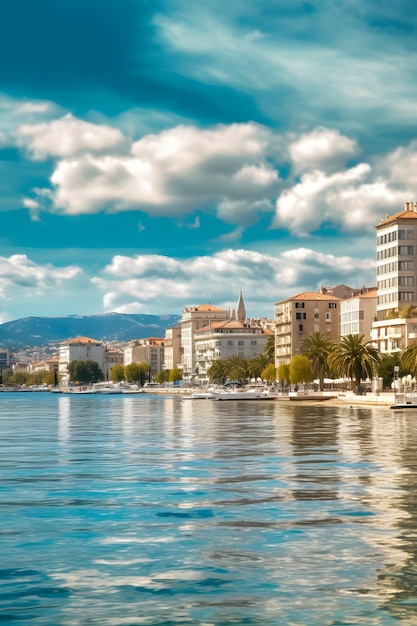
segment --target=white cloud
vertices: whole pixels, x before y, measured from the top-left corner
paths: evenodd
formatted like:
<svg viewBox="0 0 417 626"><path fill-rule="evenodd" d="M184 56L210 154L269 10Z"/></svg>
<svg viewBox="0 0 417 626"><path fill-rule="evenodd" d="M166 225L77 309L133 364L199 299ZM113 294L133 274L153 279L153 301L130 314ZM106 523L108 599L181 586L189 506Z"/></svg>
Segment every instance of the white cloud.
<svg viewBox="0 0 417 626"><path fill-rule="evenodd" d="M275 256L242 249L237 250L227 249L210 256L203 256L186 259L176 259L160 255L116 256L100 275L91 280L103 294L103 306L106 311L132 312L181 313L183 307L209 302L218 306L235 307L239 292L243 292L249 316L266 315L272 317L274 302L305 290L316 290L322 283L331 286L341 283L350 284L355 287L359 278L361 284L375 284L375 262L369 259L355 259L348 256L339 257L302 248L285 252Z"/></svg>
<svg viewBox="0 0 417 626"><path fill-rule="evenodd" d="M298 236L304 236L319 229L324 223L342 231L359 234L365 230L370 231L386 211L393 208L402 202L403 193L389 188L386 181L365 182L371 171L369 164L363 163L352 168L327 176L324 172L317 170L302 176L300 182L290 189L284 191L277 200L276 211L272 227L285 227Z"/></svg>
<svg viewBox="0 0 417 626"><path fill-rule="evenodd" d="M142 210L154 215L173 216L183 216L201 208L218 203L220 218L227 214L227 221L235 224L253 222L259 210L272 210L271 200L278 192L279 174L268 161L267 146L273 139L273 133L255 123L224 125L204 130L189 126L179 126L155 135L148 135L132 144L131 156L81 154L77 157L63 159L58 162L50 180L54 188L51 192L40 191L37 195L48 194L57 211L71 215L95 213L108 209L115 211ZM230 207L239 202L245 207L243 211L234 211ZM77 133L72 146L82 148Z"/></svg>
<svg viewBox="0 0 417 626"><path fill-rule="evenodd" d="M19 140L30 152L35 160L39 160L51 157L59 157L68 158L84 153L103 153L121 149L127 145L126 140L120 130L109 126L93 124L74 118L71 114L67 114L63 118L38 124L24 124L19 127L18 132Z"/></svg>
<svg viewBox="0 0 417 626"><path fill-rule="evenodd" d="M358 146L356 141L342 135L337 131L319 127L309 133L302 135L289 145L289 153L293 163L295 173L313 169L322 169L327 172L337 170L344 166L347 160L355 156L358 152Z"/></svg>

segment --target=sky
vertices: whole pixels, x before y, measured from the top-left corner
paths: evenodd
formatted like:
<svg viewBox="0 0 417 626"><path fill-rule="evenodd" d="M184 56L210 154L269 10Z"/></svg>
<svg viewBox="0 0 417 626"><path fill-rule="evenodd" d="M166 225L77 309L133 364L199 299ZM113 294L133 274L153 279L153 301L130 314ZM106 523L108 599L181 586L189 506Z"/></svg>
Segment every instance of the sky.
<svg viewBox="0 0 417 626"><path fill-rule="evenodd" d="M13 0L0 6L0 323L31 316L89 315L110 312L181 315L183 307L207 303L234 309L242 290L248 317L273 317L274 303L296 294L342 283L355 288L375 285L375 226L387 215L401 211L406 201L417 201L417 9L413 0L227 0Z"/></svg>

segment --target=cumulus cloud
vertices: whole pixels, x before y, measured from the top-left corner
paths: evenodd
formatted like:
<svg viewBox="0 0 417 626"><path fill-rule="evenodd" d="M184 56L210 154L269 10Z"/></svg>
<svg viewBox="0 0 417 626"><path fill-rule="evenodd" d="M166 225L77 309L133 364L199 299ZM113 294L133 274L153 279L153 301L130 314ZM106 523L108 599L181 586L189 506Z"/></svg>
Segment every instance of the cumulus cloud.
<svg viewBox="0 0 417 626"><path fill-rule="evenodd" d="M68 266L60 268L54 266L50 264L40 265L33 262L25 254L17 254L8 258L0 257L0 296L4 297L15 288L27 290L29 297L34 297L63 286L66 282L71 280L80 275L82 271L78 266Z"/></svg>
<svg viewBox="0 0 417 626"><path fill-rule="evenodd" d="M359 151L358 146L356 141L347 137L342 135L337 131L320 127L309 133L302 135L289 145L289 152L294 168L294 172L298 173L313 169L313 170L336 171L342 167L344 167L347 160L355 156Z"/></svg>
<svg viewBox="0 0 417 626"><path fill-rule="evenodd" d="M20 141L31 153L34 159L39 160L51 157L59 157L68 158L84 153L108 153L122 148L128 144L120 130L109 126L93 124L74 118L71 114L67 114L63 118L38 124L24 124L19 127L18 134Z"/></svg>
<svg viewBox="0 0 417 626"><path fill-rule="evenodd" d="M253 222L259 210L263 210L277 193L280 181L278 172L269 162L266 147L273 139L272 132L254 123L221 125L205 130L183 125L152 135L147 135L132 144L130 155L96 155L86 151L93 142L93 136L85 137L86 126L69 119L61 128L65 130L62 142L54 141L55 132L47 133L44 128L29 145L40 154L45 154L47 150L63 153L84 149L84 154L59 160L50 179L54 189L48 194L56 209L63 213L73 215L95 213L108 209L115 211L142 210L154 215L179 216L191 213L198 209L218 204L221 218L227 215L229 223ZM104 148L106 141L117 143L117 136L106 131L99 130L95 139L97 147ZM242 211L231 210L233 203L241 203Z"/></svg>
<svg viewBox="0 0 417 626"><path fill-rule="evenodd" d="M361 274L361 284L374 284L375 264L373 260L355 259L347 256L339 257L303 248L282 253L276 256L242 249L235 250L227 249L210 256L203 256L186 259L176 259L160 255L116 256L99 277L92 278L93 284L103 293L103 306L106 311L131 312L167 311L180 313L183 307L208 302L227 308L235 306L240 289L253 315L273 315L274 302L305 290L316 290L322 283L331 286L340 283L356 285L357 275Z"/></svg>
<svg viewBox="0 0 417 626"><path fill-rule="evenodd" d="M359 233L374 227L383 213L397 206L402 202L403 193L390 188L384 180L373 182L365 181L372 169L369 164L363 163L352 168L329 175L319 170L304 174L298 184L283 192L277 200L275 216L271 227L286 227L292 232L300 236L306 235L317 230L324 224L337 228L346 233Z"/></svg>

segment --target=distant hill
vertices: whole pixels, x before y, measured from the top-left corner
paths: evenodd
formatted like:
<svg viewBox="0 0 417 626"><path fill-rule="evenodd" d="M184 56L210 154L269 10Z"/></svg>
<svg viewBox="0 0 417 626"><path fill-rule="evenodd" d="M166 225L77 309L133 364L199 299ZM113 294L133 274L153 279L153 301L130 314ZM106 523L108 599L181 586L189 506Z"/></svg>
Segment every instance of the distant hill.
<svg viewBox="0 0 417 626"><path fill-rule="evenodd" d="M177 315L154 315L109 313L103 314L83 316L73 315L61 317L28 317L5 323L0 325L0 347L6 347L13 350L44 345L60 342L79 336L86 336L102 341L122 341L150 337L164 337L166 329L176 325L181 317Z"/></svg>

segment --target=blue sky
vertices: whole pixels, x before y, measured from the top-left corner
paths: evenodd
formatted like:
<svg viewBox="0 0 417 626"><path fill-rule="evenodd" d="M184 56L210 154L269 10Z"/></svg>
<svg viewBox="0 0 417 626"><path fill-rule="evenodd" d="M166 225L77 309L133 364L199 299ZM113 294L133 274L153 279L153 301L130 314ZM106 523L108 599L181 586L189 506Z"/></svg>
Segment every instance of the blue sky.
<svg viewBox="0 0 417 626"><path fill-rule="evenodd" d="M16 0L0 5L0 291L0 323L33 315L93 314L112 311L155 314L180 313L185 306L208 302L233 308L242 289L249 317L273 316L273 303L290 295L340 283L355 287L375 285L375 225L386 215L402 210L405 201L417 200L417 153L416 8L412 0L313 0L239 0L198 2L187 0Z"/></svg>

